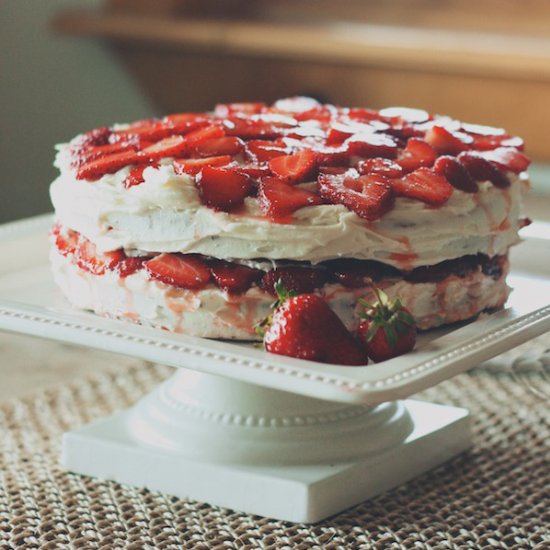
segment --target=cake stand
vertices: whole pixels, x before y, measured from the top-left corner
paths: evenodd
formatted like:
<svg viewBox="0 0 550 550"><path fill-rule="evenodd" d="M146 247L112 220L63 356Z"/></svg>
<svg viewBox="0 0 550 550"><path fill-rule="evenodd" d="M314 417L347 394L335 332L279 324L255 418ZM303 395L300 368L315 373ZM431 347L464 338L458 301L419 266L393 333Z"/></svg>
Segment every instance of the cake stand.
<svg viewBox="0 0 550 550"><path fill-rule="evenodd" d="M53 285L47 262L47 229L52 220L49 215L0 226L0 248L6 261L0 269L0 328L129 355L177 368L174 375L127 410L64 434L62 463L68 470L203 501L241 511L296 522L315 522L402 483L450 459L472 445L467 410L417 401L407 397L472 367L550 329L550 287L548 262L550 243L548 227L533 225L512 261L516 270L511 280L515 290L506 308L473 322L421 335L414 353L364 368L327 365L268 354L252 345L195 338L102 318L69 308Z"/></svg>

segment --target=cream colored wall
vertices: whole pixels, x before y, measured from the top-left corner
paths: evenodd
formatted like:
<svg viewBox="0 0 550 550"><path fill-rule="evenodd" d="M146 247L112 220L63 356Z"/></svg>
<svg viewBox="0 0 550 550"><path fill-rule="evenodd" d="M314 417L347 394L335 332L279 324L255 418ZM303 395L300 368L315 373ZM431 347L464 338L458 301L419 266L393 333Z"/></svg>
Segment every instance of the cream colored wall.
<svg viewBox="0 0 550 550"><path fill-rule="evenodd" d="M154 114L152 107L106 46L91 41L54 35L50 23L55 13L64 8L74 6L91 8L100 3L96 0L1 0L0 5L0 171L1 177L0 223L50 210L48 187L56 172L52 165L55 143L67 140L84 130L118 121L132 120Z"/></svg>

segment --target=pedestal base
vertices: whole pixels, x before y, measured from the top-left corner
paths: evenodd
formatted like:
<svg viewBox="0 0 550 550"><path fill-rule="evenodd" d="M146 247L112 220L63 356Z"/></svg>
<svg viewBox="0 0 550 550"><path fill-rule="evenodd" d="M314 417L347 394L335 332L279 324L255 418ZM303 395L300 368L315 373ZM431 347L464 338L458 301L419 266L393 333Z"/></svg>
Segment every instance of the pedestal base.
<svg viewBox="0 0 550 550"><path fill-rule="evenodd" d="M184 383L180 374L145 398L133 408L64 435L62 464L72 471L202 501L244 512L295 522L315 522L396 486L446 461L471 446L468 412L464 409L410 400L373 408L357 407L354 412L337 404L315 400L241 383L240 399L227 399L223 405L226 409L240 403L241 416L230 410L225 415L211 410L212 402L206 403L200 397L223 387L230 397L240 396L235 383L217 380L201 374L202 386L190 373ZM303 416L278 416L273 413L285 401L287 412L293 402L306 411ZM228 456L220 456L220 452L232 440ZM327 428L339 435L339 440L327 437ZM271 439L273 447L272 456L265 452ZM198 403L188 405L191 394ZM260 410L268 412L262 416L257 415ZM260 452L255 454L257 439ZM340 447L342 459L337 459ZM212 429L204 433L208 424Z"/></svg>

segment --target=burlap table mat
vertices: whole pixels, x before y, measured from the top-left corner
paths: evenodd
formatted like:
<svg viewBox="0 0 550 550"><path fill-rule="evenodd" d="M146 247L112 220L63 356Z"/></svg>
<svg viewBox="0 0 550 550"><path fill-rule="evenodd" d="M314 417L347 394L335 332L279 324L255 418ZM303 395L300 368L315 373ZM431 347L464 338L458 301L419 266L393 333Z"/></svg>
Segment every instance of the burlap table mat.
<svg viewBox="0 0 550 550"><path fill-rule="evenodd" d="M0 408L1 443L0 548L171 549L240 549L273 548L320 549L377 548L399 549L516 548L550 548L550 472L547 447L550 437L547 403L507 373L479 369L454 378L420 394L423 399L468 407L474 415L475 448L442 467L392 491L313 526L287 523L243 514L161 494L70 474L57 465L62 432L129 405L171 373L169 368L135 363L97 372L62 387L41 391L31 396L6 402ZM542 373L529 372L526 380L536 388L545 385Z"/></svg>

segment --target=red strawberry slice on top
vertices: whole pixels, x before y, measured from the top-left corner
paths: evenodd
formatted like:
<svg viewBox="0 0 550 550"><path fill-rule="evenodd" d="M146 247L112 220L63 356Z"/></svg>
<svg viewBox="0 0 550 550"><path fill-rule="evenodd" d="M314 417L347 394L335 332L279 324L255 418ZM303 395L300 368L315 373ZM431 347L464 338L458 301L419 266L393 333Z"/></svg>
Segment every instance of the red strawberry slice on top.
<svg viewBox="0 0 550 550"><path fill-rule="evenodd" d="M251 140L246 143L246 156L251 160L257 162L267 162L274 158L286 155L289 153L289 149L283 140L279 139L274 141L266 140Z"/></svg>
<svg viewBox="0 0 550 550"><path fill-rule="evenodd" d="M395 158L398 151L398 140L389 135L374 133L357 133L344 142L348 147L348 153L362 157L374 157Z"/></svg>
<svg viewBox="0 0 550 550"><path fill-rule="evenodd" d="M473 138L469 135L458 131L453 131L442 126L435 125L426 131L425 140L429 144L440 154L444 154L455 155L468 149L473 142Z"/></svg>
<svg viewBox="0 0 550 550"><path fill-rule="evenodd" d="M506 188L512 184L506 175L487 159L483 158L480 153L472 151L467 151L462 153L458 157L458 159L466 169L472 178L477 181L489 181L498 188Z"/></svg>
<svg viewBox="0 0 550 550"><path fill-rule="evenodd" d="M163 253L147 261L143 265L151 277L167 284L187 289L193 289L195 290L203 288L208 284L211 275L206 263L196 256L192 255L185 255L169 253Z"/></svg>
<svg viewBox="0 0 550 550"><path fill-rule="evenodd" d="M375 220L391 209L393 202L393 191L388 179L383 176L375 174L365 175L359 175L348 172L340 175L321 174L318 179L319 192L321 196L334 204L341 204L361 217L369 221Z"/></svg>
<svg viewBox="0 0 550 550"><path fill-rule="evenodd" d="M431 206L441 206L450 198L453 193L453 187L444 176L436 173L433 169L427 168L420 168L400 178L391 180L391 184L396 195L418 200L422 201Z"/></svg>
<svg viewBox="0 0 550 550"><path fill-rule="evenodd" d="M316 154L312 151L308 149L289 155L279 156L270 160L269 165L270 169L274 175L290 183L298 183L303 181L312 174L316 166Z"/></svg>
<svg viewBox="0 0 550 550"><path fill-rule="evenodd" d="M195 149L195 152L202 157L209 157L225 155L238 155L244 151L244 142L240 138L232 136L225 136L221 137L217 137L209 139L198 144Z"/></svg>
<svg viewBox="0 0 550 550"><path fill-rule="evenodd" d="M361 174L376 174L391 178L400 177L403 173L403 167L390 159L382 158L371 158L359 161L356 166L357 171Z"/></svg>
<svg viewBox="0 0 550 550"><path fill-rule="evenodd" d="M469 193L476 193L479 189L477 184L463 165L457 158L450 156L441 156L436 161L433 168L436 173L446 178L453 187L462 191Z"/></svg>
<svg viewBox="0 0 550 550"><path fill-rule="evenodd" d="M183 154L187 147L187 144L184 137L179 135L175 135L163 139L143 149L142 154L150 161L154 161L162 158L171 157L175 157Z"/></svg>
<svg viewBox="0 0 550 550"><path fill-rule="evenodd" d="M202 203L210 207L226 211L242 205L245 197L249 195L253 187L253 180L247 175L238 171L237 167L224 167L204 166L195 179L195 183L198 190Z"/></svg>
<svg viewBox="0 0 550 550"><path fill-rule="evenodd" d="M422 167L431 167L434 163L438 156L435 150L424 140L416 138L412 138L408 140L405 148L399 152L396 161L406 172L410 172Z"/></svg>
<svg viewBox="0 0 550 550"><path fill-rule="evenodd" d="M147 157L142 156L140 153L133 150L126 150L124 151L104 156L86 163L78 168L77 173L77 179L96 180L106 174L110 174L114 173L128 165L135 164L147 161Z"/></svg>
<svg viewBox="0 0 550 550"><path fill-rule="evenodd" d="M173 166L175 173L180 175L184 174L195 175L199 173L205 166L224 166L230 164L233 158L228 155L196 159L191 158L187 159L175 159L173 162Z"/></svg>
<svg viewBox="0 0 550 550"><path fill-rule="evenodd" d="M503 170L508 170L517 174L518 174L526 170L530 164L530 159L516 149L511 147L500 147L493 150L478 153L478 155L489 161L500 169Z"/></svg>
<svg viewBox="0 0 550 550"><path fill-rule="evenodd" d="M304 207L323 204L322 199L317 195L311 192L289 184L277 178L271 177L263 179L260 184L258 192L259 203L262 210L267 216L277 223L288 223L292 221L291 215L295 211Z"/></svg>

